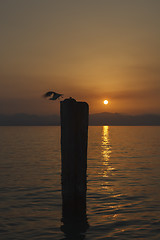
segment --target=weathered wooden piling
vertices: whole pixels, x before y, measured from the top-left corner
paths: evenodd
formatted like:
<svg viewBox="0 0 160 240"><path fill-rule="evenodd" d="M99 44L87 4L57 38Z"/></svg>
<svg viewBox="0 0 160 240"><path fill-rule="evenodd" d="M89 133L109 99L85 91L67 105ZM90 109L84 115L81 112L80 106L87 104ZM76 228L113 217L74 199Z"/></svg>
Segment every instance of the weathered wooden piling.
<svg viewBox="0 0 160 240"><path fill-rule="evenodd" d="M88 118L89 108L87 102L78 102L71 98L61 101L61 106L60 110L61 114L61 150L62 172L62 221L65 225L71 222L76 222L87 223L86 216L86 181L87 159L87 153L88 131Z"/></svg>

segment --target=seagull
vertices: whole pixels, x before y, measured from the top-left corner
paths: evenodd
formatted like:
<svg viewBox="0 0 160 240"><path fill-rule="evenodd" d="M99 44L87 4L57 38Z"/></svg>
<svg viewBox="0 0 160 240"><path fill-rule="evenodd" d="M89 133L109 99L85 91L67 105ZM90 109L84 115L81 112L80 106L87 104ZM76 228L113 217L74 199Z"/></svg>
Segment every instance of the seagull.
<svg viewBox="0 0 160 240"><path fill-rule="evenodd" d="M50 97L49 100L55 100L58 99L58 98L63 96L63 94L56 93L57 92L50 91L46 93L43 96L45 97ZM53 96L52 95L53 95ZM52 97L51 97L52 96Z"/></svg>

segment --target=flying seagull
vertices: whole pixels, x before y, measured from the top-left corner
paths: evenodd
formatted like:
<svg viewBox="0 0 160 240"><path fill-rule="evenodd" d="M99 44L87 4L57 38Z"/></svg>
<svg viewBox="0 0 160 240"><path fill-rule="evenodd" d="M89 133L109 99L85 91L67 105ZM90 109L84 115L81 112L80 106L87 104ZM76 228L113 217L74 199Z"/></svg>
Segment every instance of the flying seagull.
<svg viewBox="0 0 160 240"><path fill-rule="evenodd" d="M63 94L61 94L51 91L50 91L46 93L45 92L44 97L50 97L49 100L54 100L58 99L58 98L63 96ZM52 95L53 95L53 96L52 97Z"/></svg>

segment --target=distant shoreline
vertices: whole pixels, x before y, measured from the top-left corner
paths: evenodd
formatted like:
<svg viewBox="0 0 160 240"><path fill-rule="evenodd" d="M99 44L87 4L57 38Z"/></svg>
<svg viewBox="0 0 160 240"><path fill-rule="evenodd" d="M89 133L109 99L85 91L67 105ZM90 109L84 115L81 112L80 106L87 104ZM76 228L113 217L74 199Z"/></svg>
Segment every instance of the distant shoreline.
<svg viewBox="0 0 160 240"><path fill-rule="evenodd" d="M142 126L160 126L160 115L156 114L131 115L124 114L118 113L113 113L106 112L102 113L90 114L89 119L89 126ZM20 114L8 115L0 114L0 126L60 126L60 116L56 115L35 115L19 113Z"/></svg>
<svg viewBox="0 0 160 240"><path fill-rule="evenodd" d="M3 124L5 125L0 125L0 127L4 127L7 126L5 127L10 126L14 126L12 127L16 126L14 127L18 126L16 127L21 126L25 126L23 127L27 126L26 127L28 126L35 127L33 126L37 127L35 126L40 127L44 127L42 126L46 127L49 126L47 127L54 126L58 126L56 127L60 126L58 127L62 126L60 124L58 125L37 125L39 124L35 125L29 125L25 124L27 125L17 124L19 125L13 124L9 124L11 125ZM90 127L95 126L141 126L139 127L144 126L144 127L147 126L149 127L150 126L156 126L154 127L159 126L160 126L160 125L106 125L108 124L100 125L93 125L89 124L88 126L92 126Z"/></svg>

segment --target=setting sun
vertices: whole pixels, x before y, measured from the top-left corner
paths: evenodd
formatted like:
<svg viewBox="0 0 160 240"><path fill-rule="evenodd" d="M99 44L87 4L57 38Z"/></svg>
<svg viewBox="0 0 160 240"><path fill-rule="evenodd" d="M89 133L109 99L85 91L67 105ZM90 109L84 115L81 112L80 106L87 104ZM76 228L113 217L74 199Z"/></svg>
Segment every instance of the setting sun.
<svg viewBox="0 0 160 240"><path fill-rule="evenodd" d="M104 103L105 105L108 104L108 100L104 100Z"/></svg>

